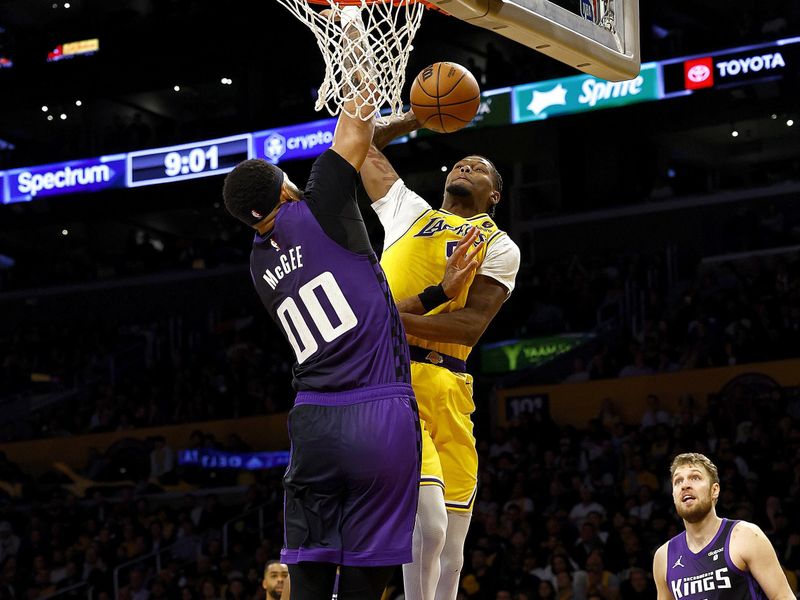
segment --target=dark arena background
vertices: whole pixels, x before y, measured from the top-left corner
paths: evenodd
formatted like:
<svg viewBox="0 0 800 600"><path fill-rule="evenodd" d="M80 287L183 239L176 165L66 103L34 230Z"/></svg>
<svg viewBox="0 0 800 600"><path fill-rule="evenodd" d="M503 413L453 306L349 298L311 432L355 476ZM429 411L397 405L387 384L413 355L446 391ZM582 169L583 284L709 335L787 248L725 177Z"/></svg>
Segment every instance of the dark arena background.
<svg viewBox="0 0 800 600"><path fill-rule="evenodd" d="M722 488L718 514L756 522L769 537L796 593L800 568L800 39L800 2L781 0L677 3L641 1L642 72L630 85L594 79L503 38L436 13L426 14L408 67L408 79L432 61L456 61L472 70L485 93L474 125L454 134L417 133L386 150L407 185L437 205L447 170L466 153L488 156L506 180L496 219L522 249L516 289L469 359L476 380L474 421L480 460L479 487L461 581L459 600L643 600L656 597L651 572L654 549L683 529L672 504L668 465L677 452L702 451L718 464ZM292 353L258 302L247 267L252 233L224 212L221 174L251 153L274 160L301 185L313 158L331 143L333 121L312 109L324 67L312 35L276 3L238 0L0 0L0 598L264 599L261 581L266 561L277 558L282 542L282 476L287 461ZM383 232L363 193L362 208L376 249ZM560 85L569 92L562 104L546 94ZM399 572L385 598L403 594Z"/></svg>

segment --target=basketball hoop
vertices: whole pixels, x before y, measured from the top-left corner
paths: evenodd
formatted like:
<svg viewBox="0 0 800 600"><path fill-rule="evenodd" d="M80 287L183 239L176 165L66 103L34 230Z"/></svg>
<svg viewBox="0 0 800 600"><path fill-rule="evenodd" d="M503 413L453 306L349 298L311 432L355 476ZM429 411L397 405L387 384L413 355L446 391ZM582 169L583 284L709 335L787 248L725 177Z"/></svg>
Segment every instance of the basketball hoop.
<svg viewBox="0 0 800 600"><path fill-rule="evenodd" d="M352 117L368 120L385 108L391 109L391 114L378 119L385 119L402 114L403 103L401 97L409 55L426 6L432 6L425 0L277 0L313 32L325 63L325 76L319 88L315 110L327 109L334 116L343 111ZM354 99L357 91L351 84L354 75L366 72L370 75L370 87L366 104L375 109L364 115L358 108L353 115L345 106ZM323 15L311 5L329 8L329 14Z"/></svg>

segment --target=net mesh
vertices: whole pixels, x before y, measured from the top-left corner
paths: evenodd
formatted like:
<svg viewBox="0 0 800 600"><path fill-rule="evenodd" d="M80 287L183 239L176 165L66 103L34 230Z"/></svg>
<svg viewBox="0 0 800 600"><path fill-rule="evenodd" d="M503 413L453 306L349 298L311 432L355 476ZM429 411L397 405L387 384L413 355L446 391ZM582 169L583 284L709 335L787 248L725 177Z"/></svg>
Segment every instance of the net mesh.
<svg viewBox="0 0 800 600"><path fill-rule="evenodd" d="M412 42L421 22L425 6L412 0L362 2L356 5L341 6L334 0L277 0L313 32L325 63L325 76L319 88L315 109L319 111L325 108L332 116L344 112L353 117L368 120L377 114L380 120L401 114L403 106L401 97L409 55L413 48ZM365 75L369 78L370 86L359 86L352 84ZM388 109L392 112L381 117L380 109Z"/></svg>

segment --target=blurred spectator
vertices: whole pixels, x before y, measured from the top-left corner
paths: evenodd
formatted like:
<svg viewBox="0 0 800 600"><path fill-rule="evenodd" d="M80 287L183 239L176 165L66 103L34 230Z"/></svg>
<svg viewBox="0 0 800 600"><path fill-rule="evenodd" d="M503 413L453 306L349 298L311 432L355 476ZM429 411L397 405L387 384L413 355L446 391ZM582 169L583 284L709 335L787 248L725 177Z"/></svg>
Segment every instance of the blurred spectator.
<svg viewBox="0 0 800 600"><path fill-rule="evenodd" d="M175 458L173 449L167 444L166 439L162 436L157 436L153 438L153 448L150 454L150 477L164 483L176 481L174 470L175 468Z"/></svg>
<svg viewBox="0 0 800 600"><path fill-rule="evenodd" d="M669 413L660 407L660 400L658 396L654 394L648 394L646 401L646 409L642 417L641 424L642 429L647 429L660 424L669 425L672 419Z"/></svg>
<svg viewBox="0 0 800 600"><path fill-rule="evenodd" d="M19 553L21 541L19 537L14 534L11 524L7 521L0 521L0 563L2 563L10 557L14 557Z"/></svg>
<svg viewBox="0 0 800 600"><path fill-rule="evenodd" d="M600 514L603 519L605 515L605 508L593 499L592 491L587 486L581 486L579 491L580 495L580 501L572 507L569 513L569 517L576 527L580 528L589 516L589 514L594 512Z"/></svg>
<svg viewBox="0 0 800 600"><path fill-rule="evenodd" d="M620 585L620 596L622 600L648 600L656 596L656 589L653 581L643 569L635 568L630 570L629 578Z"/></svg>

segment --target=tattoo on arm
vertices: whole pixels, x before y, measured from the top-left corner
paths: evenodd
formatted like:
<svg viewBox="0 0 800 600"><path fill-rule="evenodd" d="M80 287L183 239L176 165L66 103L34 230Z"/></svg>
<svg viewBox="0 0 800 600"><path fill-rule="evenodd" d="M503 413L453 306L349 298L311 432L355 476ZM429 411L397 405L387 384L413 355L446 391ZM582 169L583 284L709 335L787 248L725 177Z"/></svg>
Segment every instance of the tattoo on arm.
<svg viewBox="0 0 800 600"><path fill-rule="evenodd" d="M380 173L379 180L389 183L393 183L397 179L397 175L383 154L373 146L371 146L367 154L366 162L369 162L374 169Z"/></svg>

